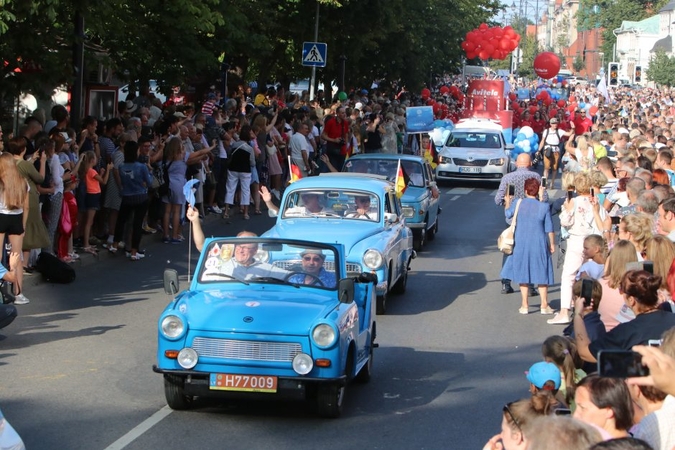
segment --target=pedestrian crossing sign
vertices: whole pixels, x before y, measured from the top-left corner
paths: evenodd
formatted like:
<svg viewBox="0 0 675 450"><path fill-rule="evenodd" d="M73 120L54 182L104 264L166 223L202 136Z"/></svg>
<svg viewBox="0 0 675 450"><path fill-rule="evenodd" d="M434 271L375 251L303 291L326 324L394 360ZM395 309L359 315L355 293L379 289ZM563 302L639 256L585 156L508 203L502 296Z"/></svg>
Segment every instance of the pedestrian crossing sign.
<svg viewBox="0 0 675 450"><path fill-rule="evenodd" d="M325 67L326 65L327 47L327 43L311 42L303 42L302 62L302 66Z"/></svg>

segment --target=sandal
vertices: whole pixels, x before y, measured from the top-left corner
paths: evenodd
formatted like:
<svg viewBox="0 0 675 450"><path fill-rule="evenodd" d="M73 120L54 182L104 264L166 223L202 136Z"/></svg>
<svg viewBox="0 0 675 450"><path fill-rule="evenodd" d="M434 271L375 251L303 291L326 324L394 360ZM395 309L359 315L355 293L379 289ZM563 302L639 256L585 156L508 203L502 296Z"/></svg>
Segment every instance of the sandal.
<svg viewBox="0 0 675 450"><path fill-rule="evenodd" d="M255 210L254 213L256 215L260 215L262 214L261 210Z"/></svg>
<svg viewBox="0 0 675 450"><path fill-rule="evenodd" d="M98 255L98 251L95 247L91 246L84 247L84 251L93 255Z"/></svg>
<svg viewBox="0 0 675 450"><path fill-rule="evenodd" d="M250 218L250 217L248 214L244 214L244 215L243 219L245 220L249 220Z"/></svg>

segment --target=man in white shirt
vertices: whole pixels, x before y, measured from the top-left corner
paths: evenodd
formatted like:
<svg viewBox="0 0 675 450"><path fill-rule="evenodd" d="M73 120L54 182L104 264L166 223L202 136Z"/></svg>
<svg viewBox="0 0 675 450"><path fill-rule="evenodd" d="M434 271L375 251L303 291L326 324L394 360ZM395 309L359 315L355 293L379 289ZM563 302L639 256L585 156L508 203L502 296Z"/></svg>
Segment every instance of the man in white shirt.
<svg viewBox="0 0 675 450"><path fill-rule="evenodd" d="M296 122L294 128L294 133L290 141L291 158L294 164L298 166L302 173L303 177L308 176L311 171L309 163L309 145L307 139L309 132L309 128L306 123Z"/></svg>

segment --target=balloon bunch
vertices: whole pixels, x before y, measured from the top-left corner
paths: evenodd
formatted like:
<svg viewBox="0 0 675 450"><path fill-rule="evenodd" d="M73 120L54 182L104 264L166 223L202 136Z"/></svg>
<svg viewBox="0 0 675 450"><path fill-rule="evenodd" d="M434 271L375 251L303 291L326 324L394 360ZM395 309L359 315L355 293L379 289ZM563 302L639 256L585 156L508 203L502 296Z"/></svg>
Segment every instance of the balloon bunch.
<svg viewBox="0 0 675 450"><path fill-rule="evenodd" d="M512 157L516 156L521 153L528 153L532 154L538 150L539 142L539 138L530 126L525 126L521 128L514 130L516 137L514 141L514 148L511 153Z"/></svg>
<svg viewBox="0 0 675 450"><path fill-rule="evenodd" d="M466 52L466 56L469 60L478 57L483 60L494 59L502 60L519 45L520 40L520 36L510 25L503 28L498 26L489 28L487 24L483 23L478 28L468 32L464 40L461 44L462 49Z"/></svg>
<svg viewBox="0 0 675 450"><path fill-rule="evenodd" d="M447 120L450 116L449 104L441 102L436 102L431 96L431 92L427 87L421 90L421 97L427 106L432 106L435 119ZM449 96L455 99L460 105L464 100L464 94L460 91L458 87L453 85L449 87L444 85L439 90L443 96Z"/></svg>

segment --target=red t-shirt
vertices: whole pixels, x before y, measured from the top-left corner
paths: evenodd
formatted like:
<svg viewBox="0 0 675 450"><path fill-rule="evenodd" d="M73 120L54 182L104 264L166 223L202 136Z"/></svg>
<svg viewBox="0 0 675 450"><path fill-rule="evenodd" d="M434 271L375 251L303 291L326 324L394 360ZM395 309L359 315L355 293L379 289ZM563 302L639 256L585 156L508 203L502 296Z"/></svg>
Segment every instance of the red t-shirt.
<svg viewBox="0 0 675 450"><path fill-rule="evenodd" d="M347 148L346 141L347 141L349 125L348 125L347 121L338 122L337 118L334 117L327 120L324 124L324 132L329 138L334 139L338 139L342 138L345 140L345 144L342 147L341 152L342 156L347 154Z"/></svg>

